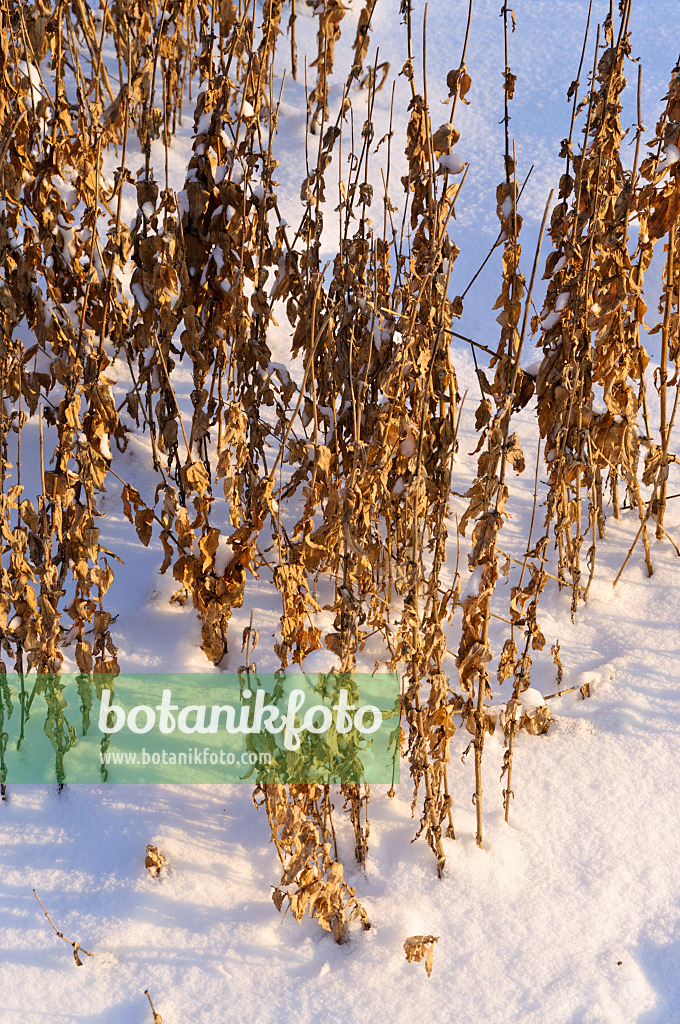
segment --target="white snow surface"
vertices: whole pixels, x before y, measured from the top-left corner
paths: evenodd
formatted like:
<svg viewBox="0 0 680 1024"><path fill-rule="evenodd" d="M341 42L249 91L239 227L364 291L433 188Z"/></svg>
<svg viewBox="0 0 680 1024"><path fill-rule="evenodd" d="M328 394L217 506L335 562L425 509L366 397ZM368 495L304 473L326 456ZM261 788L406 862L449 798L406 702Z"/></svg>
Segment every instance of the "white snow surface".
<svg viewBox="0 0 680 1024"><path fill-rule="evenodd" d="M649 580L639 547L614 591L611 584L638 530L636 512L624 509L620 522L608 517L588 604L571 622L569 595L552 582L542 596L538 617L548 644L534 659L531 699L558 690L548 647L560 640L566 694L548 700L556 722L545 737L521 734L516 741L510 824L502 820L502 733L486 738L484 757L484 849L475 846L472 752L460 762L471 737L462 727L453 738L450 777L456 840L444 839L447 864L442 880L423 837L416 842L407 764L394 800L374 785L367 868L354 866L352 833L336 799L339 847L347 878L368 912L371 930L352 929L349 942L338 946L315 922L278 914L270 897L281 871L263 810L253 807L250 786L12 787L0 809L0 1021L4 1024L131 1024L152 1020L145 987L166 1024L243 1022L509 1024L669 1024L680 1019L680 690L677 677L680 609L680 561L669 543L650 540L655 573ZM535 166L518 208L524 219L523 250L532 254L547 194L564 168L556 154L570 124L565 92L577 72L587 0L534 0L517 8L517 31L510 39L510 61L518 80L511 111L520 172ZM163 556L156 537L142 549L112 487L101 502L102 541L124 560L106 602L119 616L112 630L122 671L208 671L194 612L168 603L174 581L157 573ZM455 120L470 167L451 232L462 253L453 268L454 294L462 292L496 238L495 188L503 176L502 92L503 38L498 2L476 0L467 59L470 107L459 104ZM633 55L643 57L643 121L655 124L677 54L674 0L632 6ZM278 132L281 210L292 225L299 222L299 187L304 174L304 84L286 80ZM428 8L428 89L432 107L447 99L446 73L458 63L468 5L434 0ZM265 578L250 585L230 624L229 670L241 665L240 637L251 616L259 631L258 670L276 669L272 647L282 614L277 594ZM533 499L534 415L531 406L513 422L527 456L527 470L512 481L502 542L516 555L525 551ZM467 296L459 333L487 340L498 330L491 307L501 287L497 252ZM398 71L407 53L396 0L378 0L367 64L378 46ZM146 494L151 482L149 437L134 434L125 453L113 453L120 475ZM476 439L470 415L464 416L452 490L462 495L474 476ZM417 933L438 935L432 976L404 959L403 939ZM392 180L404 173L403 140L409 91L403 75L397 82ZM459 391L469 390L468 413L477 405L478 385L469 348L453 339ZM360 7L354 2L337 45L333 100L339 97ZM174 187L181 191L190 152L191 111L170 153ZM31 890L35 889L63 935L97 954L76 968L70 947L54 934ZM271 338L273 357L292 372L285 314ZM148 842L167 856L170 870L155 881L143 867ZM192 377L184 363L174 381L188 430ZM304 8L297 20L298 45L315 55L314 24ZM452 497L447 579L456 562L455 518L465 507L464 498ZM664 525L672 537L680 536L680 508L671 500ZM338 227L329 211L321 247L332 253ZM389 118L391 86L376 96L377 117ZM124 215L135 217L135 189L124 186ZM456 651L461 611L447 628L448 647ZM371 669L380 649L368 645L358 667ZM127 391L124 365L116 364L118 403ZM603 21L610 5L594 0L592 22ZM668 493L680 491L680 472L672 465ZM464 592L469 580L463 541L460 561ZM653 267L647 278L652 296L661 272ZM502 704L511 693L494 682L495 699ZM635 118L633 87L623 117ZM444 665L456 684L456 668L450 655ZM591 699L581 700L578 687L590 683ZM381 211L382 191L376 183L374 211ZM534 367L536 353L527 341L526 362ZM490 639L497 654L501 623ZM323 667L323 654L316 654L309 666Z"/></svg>
<svg viewBox="0 0 680 1024"><path fill-rule="evenodd" d="M464 170L465 162L461 156L455 152L439 156L439 164L447 171L454 174L459 174Z"/></svg>

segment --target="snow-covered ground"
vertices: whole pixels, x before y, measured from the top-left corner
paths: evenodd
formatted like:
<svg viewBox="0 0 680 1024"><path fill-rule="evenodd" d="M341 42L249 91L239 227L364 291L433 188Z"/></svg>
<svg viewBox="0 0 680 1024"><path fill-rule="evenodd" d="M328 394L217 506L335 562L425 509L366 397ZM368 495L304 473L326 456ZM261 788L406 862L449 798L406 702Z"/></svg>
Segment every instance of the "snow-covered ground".
<svg viewBox="0 0 680 1024"><path fill-rule="evenodd" d="M549 701L556 722L546 737L519 736L516 746L510 825L502 821L501 790L502 734L487 738L484 756L485 844L475 847L472 761L460 762L470 737L463 729L454 736L451 777L457 840L445 840L446 872L440 881L424 839L414 844L407 768L394 800L374 786L367 870L355 868L349 824L338 817L345 874L368 911L371 931L353 930L348 944L338 945L315 923L277 914L270 895L280 875L264 812L253 807L250 786L12 787L0 810L0 1021L4 1024L49 1021L130 1024L152 1020L145 987L166 1024L249 1022L470 1022L474 1024L669 1024L680 1019L680 691L676 677L680 640L680 561L669 543L651 542L655 576L649 581L638 549L614 591L611 584L638 529L636 512L624 511L620 522L609 519L588 604L571 623L569 596L549 584L538 614L548 645L535 664L531 683L546 695L557 689L548 647L559 639L566 687L590 683L591 698L582 701L577 690ZM588 3L583 0L518 0L510 63L519 80L511 111L521 177L534 165L522 202L527 277L544 204L563 167L556 155L570 123L565 93L577 69ZM503 174L502 95L503 38L500 0L476 0L467 60L472 82L469 107L458 107L459 149L471 166L452 236L462 251L454 270L454 293L463 291L496 237L495 188ZM124 560L110 595L119 616L113 631L122 671L208 671L194 612L167 603L173 582L159 576L159 546L141 549L114 490L102 502L102 540ZM643 62L643 118L650 138L679 48L675 0L650 0L633 6L633 54ZM464 0L433 0L428 7L428 90L434 111L447 97L446 74L458 64L468 8ZM283 213L294 221L304 141L304 87L287 83L278 140ZM233 612L229 669L241 664L240 636L250 617L261 633L257 667L264 672L277 666L267 639L279 629L280 600L265 578L249 586L244 607ZM536 431L530 407L519 420L528 469L512 482L503 542L516 555L524 550L532 504ZM459 330L492 347L499 334L491 307L500 289L497 253L471 289ZM474 474L472 418L478 388L468 347L453 346L460 392L469 391L453 488L463 493ZM372 43L397 71L406 55L396 0L377 0ZM124 478L142 489L150 465L147 438L135 438L119 460ZM417 933L438 935L432 976L404 959L403 939ZM393 179L397 193L408 94L403 76L397 87ZM54 934L31 890L35 889L63 935L97 954L76 969L70 948ZM344 79L358 8L356 1L336 51L336 80ZM143 866L148 842L167 856L170 870L154 880ZM182 181L190 116L171 152L176 181ZM311 52L312 23L303 10L297 24L300 46ZM665 527L680 537L680 504L670 500ZM274 359L286 362L287 341L283 328L276 337ZM381 118L387 118L390 98L387 88L377 97ZM610 4L594 0L593 23L603 20ZM181 401L192 387L189 371L178 380ZM449 627L449 648L456 650L459 613ZM680 492L680 474L672 467L669 493ZM650 297L658 290L659 270L648 275ZM136 206L131 188L124 213L131 221ZM465 507L462 498L452 498L452 518ZM452 528L448 569L456 563ZM336 236L329 216L328 251ZM623 123L635 119L629 104Z"/></svg>

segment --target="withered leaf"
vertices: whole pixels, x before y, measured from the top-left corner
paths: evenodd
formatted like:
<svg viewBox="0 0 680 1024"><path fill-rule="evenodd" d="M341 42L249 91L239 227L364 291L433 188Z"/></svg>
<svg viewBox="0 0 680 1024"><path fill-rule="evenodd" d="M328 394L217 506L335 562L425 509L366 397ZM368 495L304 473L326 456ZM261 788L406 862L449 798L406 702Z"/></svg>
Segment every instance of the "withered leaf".
<svg viewBox="0 0 680 1024"><path fill-rule="evenodd" d="M137 510L134 519L135 527L140 540L145 547L148 547L152 534L152 526L154 518L153 510L146 508L141 508Z"/></svg>
<svg viewBox="0 0 680 1024"><path fill-rule="evenodd" d="M415 935L407 938L404 942L404 949L406 958L408 962L420 962L425 958L425 965L428 978L431 976L433 965L433 956L434 944L438 942L439 937L431 935Z"/></svg>

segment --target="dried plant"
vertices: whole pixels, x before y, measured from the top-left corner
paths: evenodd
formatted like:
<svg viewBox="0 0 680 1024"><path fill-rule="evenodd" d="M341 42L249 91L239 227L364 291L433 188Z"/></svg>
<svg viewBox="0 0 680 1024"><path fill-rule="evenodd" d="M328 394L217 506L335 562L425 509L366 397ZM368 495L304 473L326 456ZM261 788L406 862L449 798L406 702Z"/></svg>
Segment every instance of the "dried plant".
<svg viewBox="0 0 680 1024"><path fill-rule="evenodd" d="M149 1002L153 1017L153 1024L162 1024L162 1018L160 1014L156 1011L148 989L144 989L144 993L147 997Z"/></svg>
<svg viewBox="0 0 680 1024"><path fill-rule="evenodd" d="M73 955L76 966L82 966L83 962L80 958L80 952L89 958L96 954L88 952L82 948L78 942L73 940L68 940L63 934L55 925L39 897L35 889L33 889L33 892L51 926L52 926L57 936L67 942L73 949Z"/></svg>
<svg viewBox="0 0 680 1024"><path fill-rule="evenodd" d="M407 938L404 942L404 951L408 962L421 962L424 958L426 971L428 978L431 976L433 966L434 944L438 942L438 937L430 935L415 935Z"/></svg>
<svg viewBox="0 0 680 1024"><path fill-rule="evenodd" d="M269 819L273 840L283 868L280 885L272 892L272 898L279 912L285 901L298 922L307 914L318 921L339 942L346 938L349 922L359 919L364 929L370 928L366 912L356 898L355 890L345 883L342 864L331 856L332 808L328 786L307 785L286 787L269 784L261 793ZM259 788L254 797L255 801L259 793Z"/></svg>
<svg viewBox="0 0 680 1024"><path fill-rule="evenodd" d="M158 878L162 869L163 865L167 863L166 857L160 852L156 846L148 844L146 849L145 866L153 878Z"/></svg>
<svg viewBox="0 0 680 1024"><path fill-rule="evenodd" d="M680 68L674 69L662 114L643 160L640 74L633 166L624 166L621 101L631 49L629 0L598 28L590 78L581 85L591 29L589 11L578 73L567 94L572 111L556 205L550 214L545 308L530 317L541 239L528 286L521 268L522 190L509 125L517 79L509 61L515 13L503 3L503 175L495 193L499 234L483 265L500 250L499 343L492 348L453 330L480 272L463 289L456 278L452 227L469 169L460 148L458 105L474 101L465 55L474 17L470 0L461 57L431 102L428 96L426 14L423 20L422 67L415 65L412 3L402 0L407 59L400 71L410 93L404 139L395 129L393 86L389 130L380 138L376 99L392 72L371 48L375 0L362 6L344 82L330 92L345 6L340 0L316 3L313 53L298 55L296 4L170 0L104 1L98 14L81 2L11 5L4 0L0 52L7 86L0 100L0 644L17 678L21 744L27 719L42 703L60 785L79 729L88 732L92 703L119 673L110 599L116 558L102 540L100 498L113 487L143 547L157 536L176 587L171 600L191 605L200 621L202 650L212 664L225 668L233 612L248 602L252 579L268 580L281 596L281 618L272 651L283 669L323 649L337 675L348 679L376 634L385 648L375 662L402 674L402 694L391 746L407 759L413 789L412 812L442 874L455 832L448 773L454 733L465 725L474 751L477 842L483 842L482 770L486 735L500 725L506 742L501 774L507 820L517 736L548 732L549 705L526 701L533 659L545 648L538 603L547 587L570 587L575 616L595 577L597 543L604 535L607 479L615 517L621 513L620 483L640 522L622 572L641 538L651 576L650 523L662 539L680 379L680 187ZM352 826L356 862L365 867L369 851L371 790L357 778L348 754L338 797L326 781L276 783L259 776L255 802L264 805L283 871L274 904L314 917L340 942L352 921L369 922L337 856L335 799ZM307 113L299 224L289 227L280 214L276 134L283 87L279 38L288 25L293 79L304 61ZM513 416L527 407L535 390L548 484L544 493L537 460L532 518L525 551L512 551L503 529L525 461ZM456 460L462 407L449 339L471 343L481 394L474 418L477 464L472 481ZM643 344L645 275L660 240L666 252L660 305L661 365L653 382ZM148 491L117 472L130 435L144 432L150 445ZM455 551L470 527L469 584L449 566L451 494L465 494ZM187 109L194 112L183 187L174 191L169 150ZM59 673L69 654L78 667L79 710L68 709ZM432 963L434 936L413 936L405 944L407 959ZM520 367L530 325L543 355L536 378ZM448 628L461 607L455 673L445 670ZM14 709L4 660L0 665L0 729ZM288 330L291 366L272 359L274 326ZM513 692L503 705L490 701L492 673ZM405 152L406 172L396 187L391 169L395 145ZM244 637L247 677L258 634L252 618ZM333 210L338 245L325 264L322 254ZM136 216L124 222L124 187L136 190ZM510 583L510 616L499 614L501 576ZM183 368L191 374L190 406L184 406L178 386ZM39 466L40 489L27 490L27 459ZM439 128L430 114L441 97L451 104ZM157 875L165 858L148 846L147 868ZM552 648L560 694L563 674L558 642ZM538 508L545 499L544 526L534 537ZM4 747L0 746L0 786L7 780ZM117 405L113 388L125 380L125 398ZM547 571L554 540L558 568Z"/></svg>

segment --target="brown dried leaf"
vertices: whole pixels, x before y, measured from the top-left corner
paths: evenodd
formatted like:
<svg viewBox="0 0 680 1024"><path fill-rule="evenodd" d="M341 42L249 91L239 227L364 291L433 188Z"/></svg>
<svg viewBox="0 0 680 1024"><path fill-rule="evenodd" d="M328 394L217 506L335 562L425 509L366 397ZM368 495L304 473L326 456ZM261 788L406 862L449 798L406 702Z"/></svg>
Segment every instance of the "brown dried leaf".
<svg viewBox="0 0 680 1024"><path fill-rule="evenodd" d="M148 547L152 534L152 525L154 518L153 510L146 508L141 508L137 510L134 519L135 527L140 540L145 547Z"/></svg>
<svg viewBox="0 0 680 1024"><path fill-rule="evenodd" d="M152 877L157 878L161 870L163 864L167 862L163 854L159 851L157 847L149 844L146 849L145 865Z"/></svg>
<svg viewBox="0 0 680 1024"><path fill-rule="evenodd" d="M420 962L425 958L425 965L428 978L431 976L433 964L433 956L434 944L438 942L438 937L431 935L415 935L407 938L404 942L404 949L406 958L408 962Z"/></svg>

